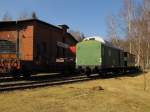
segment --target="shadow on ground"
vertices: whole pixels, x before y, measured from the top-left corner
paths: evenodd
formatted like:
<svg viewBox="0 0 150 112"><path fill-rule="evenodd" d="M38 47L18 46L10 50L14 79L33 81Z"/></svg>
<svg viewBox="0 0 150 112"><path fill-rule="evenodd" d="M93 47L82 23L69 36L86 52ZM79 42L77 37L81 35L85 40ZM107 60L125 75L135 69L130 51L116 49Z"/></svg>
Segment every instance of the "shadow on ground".
<svg viewBox="0 0 150 112"><path fill-rule="evenodd" d="M146 73L148 72L144 72L140 71L141 72L130 72L124 73L120 73L116 74L118 73L113 73L101 75L101 78L104 79L114 78L125 77L136 77L145 73Z"/></svg>

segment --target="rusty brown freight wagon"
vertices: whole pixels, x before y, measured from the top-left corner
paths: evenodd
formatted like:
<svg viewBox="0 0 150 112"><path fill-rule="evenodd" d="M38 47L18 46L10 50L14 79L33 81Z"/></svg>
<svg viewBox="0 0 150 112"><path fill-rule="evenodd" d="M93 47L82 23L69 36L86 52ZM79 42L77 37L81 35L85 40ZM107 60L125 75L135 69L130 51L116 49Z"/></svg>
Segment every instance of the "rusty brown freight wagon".
<svg viewBox="0 0 150 112"><path fill-rule="evenodd" d="M47 70L52 70L57 69L59 65L61 70L64 65L71 67L72 65L73 67L73 59L75 58L75 54L72 53L69 49L62 47L58 46L57 43L60 42L64 43L70 46L75 46L77 42L72 35L67 32L68 27L67 25L63 25L55 26L37 19L27 19L29 20L11 21L1 21L0 24L0 72L7 73L9 72L15 76L20 75L20 71L24 76L28 76L30 71L42 70L46 69Z"/></svg>

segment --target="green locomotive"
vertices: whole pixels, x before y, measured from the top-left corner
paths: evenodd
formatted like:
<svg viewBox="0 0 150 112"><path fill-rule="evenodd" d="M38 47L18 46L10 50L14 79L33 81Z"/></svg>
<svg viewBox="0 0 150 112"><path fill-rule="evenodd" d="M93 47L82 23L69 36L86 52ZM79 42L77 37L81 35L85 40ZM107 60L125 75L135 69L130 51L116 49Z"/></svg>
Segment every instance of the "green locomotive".
<svg viewBox="0 0 150 112"><path fill-rule="evenodd" d="M135 57L134 55L127 52L125 52L122 50L113 46L108 42L99 37L91 37L83 40L83 41L78 43L76 47L76 68L81 72L83 72L89 75L94 72L102 74L102 73L119 72L127 72L127 71L135 69Z"/></svg>

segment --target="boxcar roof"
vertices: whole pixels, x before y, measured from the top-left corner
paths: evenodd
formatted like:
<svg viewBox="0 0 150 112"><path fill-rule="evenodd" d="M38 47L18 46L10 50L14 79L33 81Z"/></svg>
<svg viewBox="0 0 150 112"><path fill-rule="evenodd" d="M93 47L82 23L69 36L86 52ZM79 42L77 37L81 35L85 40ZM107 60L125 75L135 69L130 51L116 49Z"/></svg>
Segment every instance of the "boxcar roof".
<svg viewBox="0 0 150 112"><path fill-rule="evenodd" d="M18 23L31 22L35 21L43 24L48 25L54 28L56 28L60 30L62 30L60 27L53 25L38 19L22 19L24 20L11 21L0 21L0 25L6 24L4 25L9 24L14 24Z"/></svg>
<svg viewBox="0 0 150 112"><path fill-rule="evenodd" d="M44 24L57 29L62 31L63 29L61 27L57 26L51 24L38 19L24 19L24 20L10 21L0 21L0 26L11 25L16 25L18 23L22 24L20 23L31 22L35 22L33 21ZM76 42L78 42L71 34L67 32L67 34L73 38ZM66 24L66 26L67 26L67 25ZM68 28L69 28L69 27L68 26Z"/></svg>

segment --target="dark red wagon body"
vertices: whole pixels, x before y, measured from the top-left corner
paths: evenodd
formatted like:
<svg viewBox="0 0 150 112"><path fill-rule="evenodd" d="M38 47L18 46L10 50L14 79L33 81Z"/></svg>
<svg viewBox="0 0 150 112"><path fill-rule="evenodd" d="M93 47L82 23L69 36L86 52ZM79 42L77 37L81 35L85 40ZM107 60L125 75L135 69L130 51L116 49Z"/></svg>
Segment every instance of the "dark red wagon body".
<svg viewBox="0 0 150 112"><path fill-rule="evenodd" d="M55 26L47 23L40 20L34 19L28 19L30 20L10 21L0 22L0 72L25 71L27 74L27 71L44 70L44 69L51 70L51 71L58 68L59 66L63 67L64 64L65 68L67 67L65 66L73 67L74 65L75 54L68 49L62 48L64 47L57 46L57 42L62 42L67 44L70 46L75 46L77 42L73 37L72 35L67 32L67 28L69 28L65 25ZM62 59L64 60L60 62L56 60Z"/></svg>

